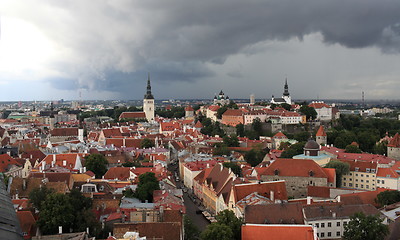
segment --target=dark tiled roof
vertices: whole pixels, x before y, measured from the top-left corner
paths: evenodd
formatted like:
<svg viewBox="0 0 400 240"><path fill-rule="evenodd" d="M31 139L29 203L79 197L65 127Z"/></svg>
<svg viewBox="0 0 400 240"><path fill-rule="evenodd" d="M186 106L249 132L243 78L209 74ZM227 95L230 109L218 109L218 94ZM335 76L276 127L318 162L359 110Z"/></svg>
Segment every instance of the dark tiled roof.
<svg viewBox="0 0 400 240"><path fill-rule="evenodd" d="M309 220L325 219L348 218L352 215L358 212L362 212L367 215L381 215L380 211L373 206L369 204L365 204L349 205L339 204L341 205L320 205L322 206L308 205L304 206L303 210L305 219Z"/></svg>
<svg viewBox="0 0 400 240"><path fill-rule="evenodd" d="M278 204L256 205L250 205L246 206L245 211L245 223L262 224L304 224L302 209L302 204L298 203L282 203Z"/></svg>
<svg viewBox="0 0 400 240"><path fill-rule="evenodd" d="M0 174L0 203L1 201L0 208L0 235L2 239L23 239L21 230L20 225L18 220L12 203L8 193L7 194L6 188L4 182L3 175Z"/></svg>

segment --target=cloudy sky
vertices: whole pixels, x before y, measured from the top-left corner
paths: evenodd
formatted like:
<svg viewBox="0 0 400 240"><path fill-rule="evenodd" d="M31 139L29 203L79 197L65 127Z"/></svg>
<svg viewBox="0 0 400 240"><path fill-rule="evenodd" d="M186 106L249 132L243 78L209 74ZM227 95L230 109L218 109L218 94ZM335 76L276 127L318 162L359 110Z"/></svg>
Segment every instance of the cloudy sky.
<svg viewBox="0 0 400 240"><path fill-rule="evenodd" d="M151 77L154 96L159 99L194 98L211 98L222 89L232 98L247 98L254 93L258 99L282 95L284 79L288 79L290 93L293 98L320 99L360 99L363 90L367 99L399 99L400 69L400 0L336 0L332 1L310 0L293 1L285 0L206 0L198 1L176 0L163 1L145 0L60 0L0 0L1 33L0 38L0 101L13 100L40 100L79 99L80 93L82 99L143 99L148 72Z"/></svg>

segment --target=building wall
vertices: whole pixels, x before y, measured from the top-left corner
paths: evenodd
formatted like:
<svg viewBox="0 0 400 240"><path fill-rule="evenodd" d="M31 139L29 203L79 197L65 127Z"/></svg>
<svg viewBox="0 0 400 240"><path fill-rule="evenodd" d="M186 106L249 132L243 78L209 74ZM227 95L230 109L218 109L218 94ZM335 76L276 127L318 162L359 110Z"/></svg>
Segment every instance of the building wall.
<svg viewBox="0 0 400 240"><path fill-rule="evenodd" d="M352 188L354 189L371 191L376 190L376 170L372 168L373 172L367 173L366 172L350 171L350 173L342 176L342 187L348 188Z"/></svg>
<svg viewBox="0 0 400 240"><path fill-rule="evenodd" d="M230 126L234 126L234 127L239 124L243 124L244 123L243 118L243 116L232 116L222 115L222 123Z"/></svg>
<svg viewBox="0 0 400 240"><path fill-rule="evenodd" d="M217 116L217 111L212 111L208 109L207 109L206 113L206 117L212 119L213 121L217 121L217 117L216 114Z"/></svg>
<svg viewBox="0 0 400 240"><path fill-rule="evenodd" d="M388 155L386 155L390 158L397 159L395 160L400 160L400 148L392 147L388 147L387 149L388 151Z"/></svg>
<svg viewBox="0 0 400 240"><path fill-rule="evenodd" d="M306 197L307 195L307 188L309 185L314 186L328 186L327 178L305 177L294 177L288 176L270 175L272 176L266 175L262 175L261 178L262 181L270 181L285 180L286 188L288 196L291 196L295 198L299 198Z"/></svg>
<svg viewBox="0 0 400 240"><path fill-rule="evenodd" d="M281 123L284 124L298 124L302 122L302 116L293 116L285 117L287 116L282 116L281 119Z"/></svg>
<svg viewBox="0 0 400 240"><path fill-rule="evenodd" d="M155 108L154 103L154 99L144 99L143 102L143 110L145 113L147 121L150 121L148 122L154 121L154 114Z"/></svg>
<svg viewBox="0 0 400 240"><path fill-rule="evenodd" d="M258 118L259 118L261 122L265 122L267 118L267 115L265 114L260 114L256 115L244 115L244 122L243 124L245 125L252 124L255 119Z"/></svg>
<svg viewBox="0 0 400 240"><path fill-rule="evenodd" d="M316 136L316 142L320 145L326 145L327 143L327 136Z"/></svg>
<svg viewBox="0 0 400 240"><path fill-rule="evenodd" d="M397 190L400 190L400 178L396 178L382 177L377 177L376 184L377 187L382 188Z"/></svg>
<svg viewBox="0 0 400 240"><path fill-rule="evenodd" d="M203 185L203 204L210 212L215 214L216 212L216 203L217 197L213 191L206 186Z"/></svg>
<svg viewBox="0 0 400 240"><path fill-rule="evenodd" d="M332 120L332 108L331 108L321 107L323 108L319 108L315 109L317 113L317 119L323 121L328 121Z"/></svg>
<svg viewBox="0 0 400 240"><path fill-rule="evenodd" d="M344 230L344 226L351 220L348 218L340 219L336 219L332 218L334 219L322 219L310 221L305 220L305 224L307 225L311 225L316 229L317 235L320 239L340 239L343 234ZM330 237L329 235L330 232Z"/></svg>
<svg viewBox="0 0 400 240"><path fill-rule="evenodd" d="M183 177L184 184L187 188L192 189L193 187L193 181L194 177L195 177L202 171L192 171L184 165L183 164L184 172L184 179Z"/></svg>

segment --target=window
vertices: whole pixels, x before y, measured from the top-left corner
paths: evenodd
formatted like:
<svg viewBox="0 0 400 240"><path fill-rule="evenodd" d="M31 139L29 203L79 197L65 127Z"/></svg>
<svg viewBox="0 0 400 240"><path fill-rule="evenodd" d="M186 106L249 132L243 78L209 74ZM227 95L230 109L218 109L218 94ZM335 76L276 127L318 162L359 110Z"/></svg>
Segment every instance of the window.
<svg viewBox="0 0 400 240"><path fill-rule="evenodd" d="M347 224L346 220L345 222L344 220L343 225L346 226Z"/></svg>
<svg viewBox="0 0 400 240"><path fill-rule="evenodd" d="M354 174L357 176L358 176L358 174Z"/></svg>
<svg viewBox="0 0 400 240"><path fill-rule="evenodd" d="M331 227L331 222L328 222L328 227Z"/></svg>
<svg viewBox="0 0 400 240"><path fill-rule="evenodd" d="M340 222L337 222L337 227L339 227L340 226Z"/></svg>
<svg viewBox="0 0 400 240"><path fill-rule="evenodd" d="M377 183L380 183L380 180L378 178Z"/></svg>
<svg viewBox="0 0 400 240"><path fill-rule="evenodd" d="M331 237L331 232L328 232L327 235L329 237Z"/></svg>
<svg viewBox="0 0 400 240"><path fill-rule="evenodd" d="M369 183L369 180L366 180L366 183Z"/></svg>
<svg viewBox="0 0 400 240"><path fill-rule="evenodd" d="M358 182L358 179L356 179L356 182Z"/></svg>
<svg viewBox="0 0 400 240"><path fill-rule="evenodd" d="M363 173L362 175L361 173L361 177L364 177Z"/></svg>
<svg viewBox="0 0 400 240"><path fill-rule="evenodd" d="M346 183L343 183L343 186L346 186Z"/></svg>
<svg viewBox="0 0 400 240"><path fill-rule="evenodd" d="M369 185L366 185L366 188L369 189Z"/></svg>
<svg viewBox="0 0 400 240"><path fill-rule="evenodd" d="M353 186L352 183L349 183L349 187L352 187Z"/></svg>
<svg viewBox="0 0 400 240"><path fill-rule="evenodd" d="M358 184L356 184L355 187L358 188Z"/></svg>
<svg viewBox="0 0 400 240"><path fill-rule="evenodd" d="M364 186L365 185L361 184L361 188L364 188Z"/></svg>
<svg viewBox="0 0 400 240"><path fill-rule="evenodd" d="M383 185L384 183L385 185L385 181L384 180L381 181Z"/></svg>
<svg viewBox="0 0 400 240"><path fill-rule="evenodd" d="M346 180L345 176L343 179L344 180Z"/></svg>
<svg viewBox="0 0 400 240"><path fill-rule="evenodd" d="M319 233L317 233L317 237L319 237Z"/></svg>
<svg viewBox="0 0 400 240"><path fill-rule="evenodd" d="M362 180L361 178L361 182L364 182L363 178Z"/></svg>
<svg viewBox="0 0 400 240"><path fill-rule="evenodd" d="M324 233L321 233L321 238L323 238L325 236Z"/></svg>
<svg viewBox="0 0 400 240"><path fill-rule="evenodd" d="M336 236L340 236L340 231L337 231L336 234Z"/></svg>
<svg viewBox="0 0 400 240"><path fill-rule="evenodd" d="M325 223L321 223L321 228L324 228L325 227Z"/></svg>
<svg viewBox="0 0 400 240"><path fill-rule="evenodd" d="M316 228L319 228L319 223L315 223Z"/></svg>
<svg viewBox="0 0 400 240"><path fill-rule="evenodd" d="M359 171L359 167L355 167L355 171ZM358 176L357 173L356 176Z"/></svg>
<svg viewBox="0 0 400 240"><path fill-rule="evenodd" d="M369 173L370 172L370 168L366 168L366 172Z"/></svg>
<svg viewBox="0 0 400 240"><path fill-rule="evenodd" d="M348 179L351 181L352 181L352 178Z"/></svg>

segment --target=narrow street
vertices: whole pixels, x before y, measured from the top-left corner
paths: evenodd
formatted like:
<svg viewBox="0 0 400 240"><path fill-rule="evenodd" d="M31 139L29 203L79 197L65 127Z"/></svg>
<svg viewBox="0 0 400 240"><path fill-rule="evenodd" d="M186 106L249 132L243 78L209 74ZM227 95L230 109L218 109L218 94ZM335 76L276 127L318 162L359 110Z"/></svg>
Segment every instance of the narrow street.
<svg viewBox="0 0 400 240"><path fill-rule="evenodd" d="M186 214L199 229L199 230L203 231L210 223L201 212L198 214L195 212L199 210L199 208L196 204L198 200L196 199L192 199L187 192L183 193L184 204L186 208ZM170 165L169 167L168 165L168 170L175 175L176 172L179 176L178 170L178 166L176 165ZM182 178L177 184L177 188L182 188L184 187ZM193 202L196 201L196 203Z"/></svg>

